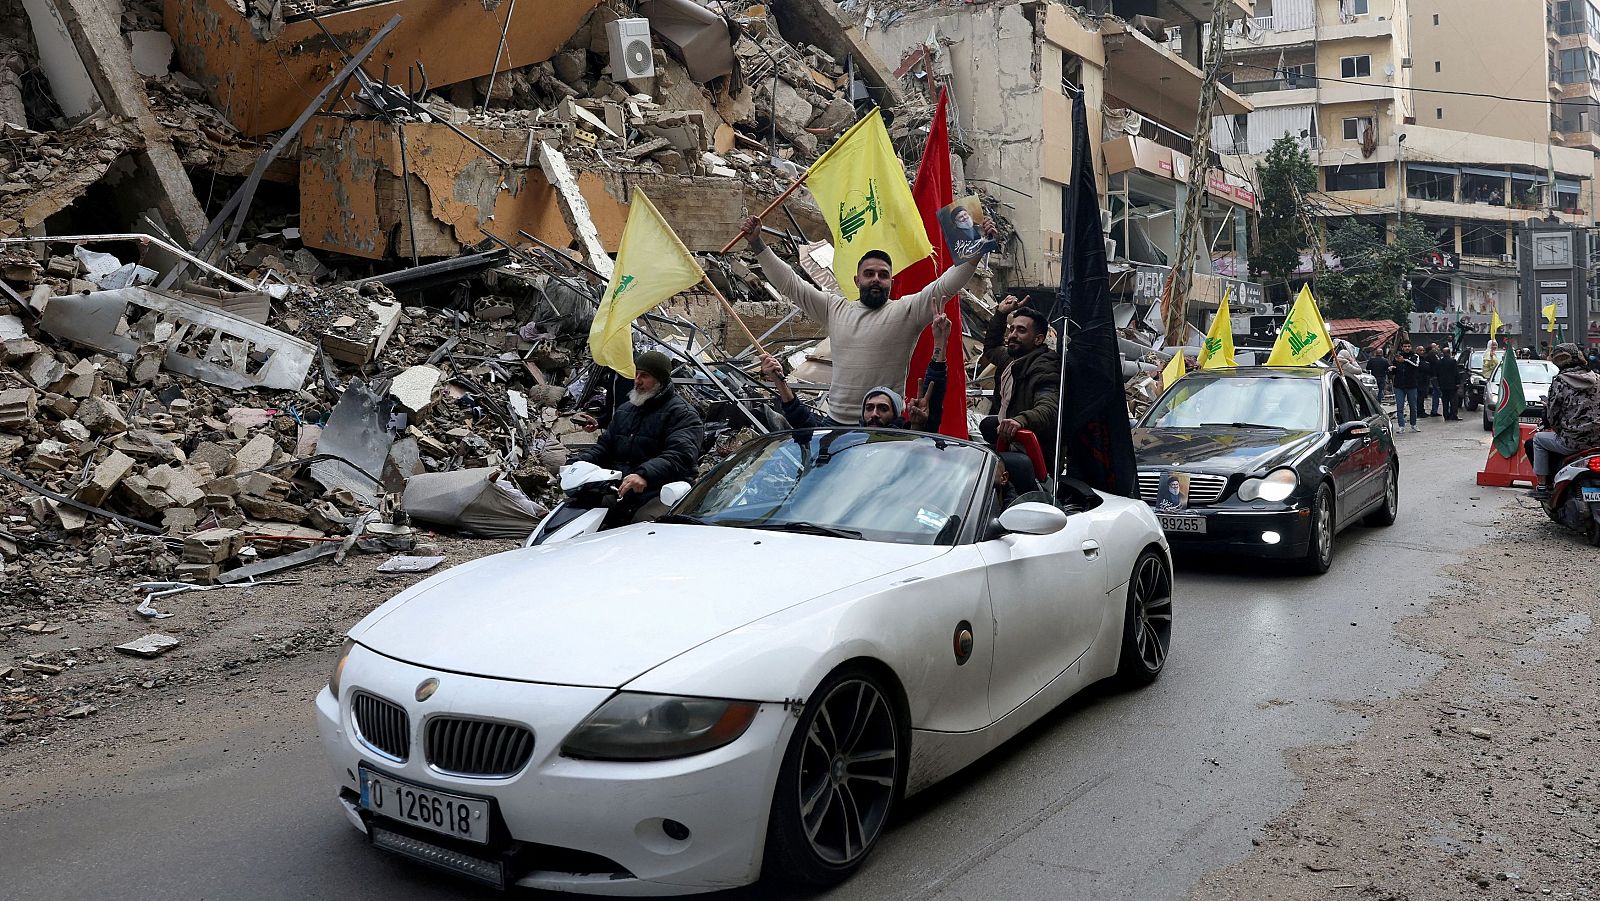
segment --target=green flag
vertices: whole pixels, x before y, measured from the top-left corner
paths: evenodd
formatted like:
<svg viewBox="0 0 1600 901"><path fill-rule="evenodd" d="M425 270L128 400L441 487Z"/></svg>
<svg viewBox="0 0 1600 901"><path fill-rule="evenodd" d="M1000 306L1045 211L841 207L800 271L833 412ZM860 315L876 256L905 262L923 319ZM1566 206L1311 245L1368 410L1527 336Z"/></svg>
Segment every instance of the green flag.
<svg viewBox="0 0 1600 901"><path fill-rule="evenodd" d="M1526 405L1515 352L1504 353L1500 374L1502 382L1498 394L1499 400L1493 416L1493 443L1496 452L1507 459L1513 458L1517 453L1520 440L1520 417Z"/></svg>

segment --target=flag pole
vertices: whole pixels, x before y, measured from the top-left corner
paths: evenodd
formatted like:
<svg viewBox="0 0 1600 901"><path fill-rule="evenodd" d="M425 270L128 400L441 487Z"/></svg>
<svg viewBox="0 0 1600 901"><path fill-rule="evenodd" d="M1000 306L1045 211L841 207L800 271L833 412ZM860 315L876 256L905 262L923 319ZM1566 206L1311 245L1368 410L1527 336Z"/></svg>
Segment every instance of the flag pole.
<svg viewBox="0 0 1600 901"><path fill-rule="evenodd" d="M804 185L810 173L809 167L783 192L755 217L758 220L762 220L793 195L798 189ZM722 247L718 254L726 254L730 252L740 239L747 235L742 229Z"/></svg>
<svg viewBox="0 0 1600 901"><path fill-rule="evenodd" d="M721 303L730 317L736 322L749 339L752 345L762 354L767 354L766 350L734 309L732 305L711 281L708 276L703 273L702 283Z"/></svg>

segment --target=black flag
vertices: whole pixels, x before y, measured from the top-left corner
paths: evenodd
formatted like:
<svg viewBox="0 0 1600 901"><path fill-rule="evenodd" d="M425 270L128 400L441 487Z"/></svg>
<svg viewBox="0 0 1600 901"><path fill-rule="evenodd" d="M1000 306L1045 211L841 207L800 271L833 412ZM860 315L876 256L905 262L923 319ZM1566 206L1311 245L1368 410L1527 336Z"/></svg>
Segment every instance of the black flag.
<svg viewBox="0 0 1600 901"><path fill-rule="evenodd" d="M1064 329L1058 321L1058 334L1067 339L1062 351L1064 378L1058 453L1064 456L1068 475L1106 493L1137 499L1136 466L1122 372L1122 363L1111 300L1105 243L1084 97L1080 91L1073 99L1073 176L1063 198L1063 230L1062 279L1057 298L1057 316L1065 318Z"/></svg>

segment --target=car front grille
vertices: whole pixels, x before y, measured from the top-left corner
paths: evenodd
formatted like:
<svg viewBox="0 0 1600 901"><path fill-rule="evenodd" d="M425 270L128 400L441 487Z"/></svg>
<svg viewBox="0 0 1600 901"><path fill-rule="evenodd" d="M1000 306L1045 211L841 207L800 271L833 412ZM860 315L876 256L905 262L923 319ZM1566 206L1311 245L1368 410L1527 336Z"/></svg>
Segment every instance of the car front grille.
<svg viewBox="0 0 1600 901"><path fill-rule="evenodd" d="M1188 505L1193 506L1202 506L1214 503L1221 498L1227 486L1227 476L1189 473ZM1149 504L1154 504L1158 499L1161 482L1165 474L1161 471L1141 471L1138 475L1139 488L1141 499Z"/></svg>
<svg viewBox="0 0 1600 901"><path fill-rule="evenodd" d="M397 761L404 762L409 758L410 738L409 718L404 709L391 702L363 692L356 692L352 698L352 713L358 734L362 741L375 750Z"/></svg>
<svg viewBox="0 0 1600 901"><path fill-rule="evenodd" d="M514 774L523 768L531 758L534 747L534 734L525 727L496 722L445 716L438 716L427 721L424 736L426 757L429 763L438 770L452 774L479 777L502 777Z"/></svg>

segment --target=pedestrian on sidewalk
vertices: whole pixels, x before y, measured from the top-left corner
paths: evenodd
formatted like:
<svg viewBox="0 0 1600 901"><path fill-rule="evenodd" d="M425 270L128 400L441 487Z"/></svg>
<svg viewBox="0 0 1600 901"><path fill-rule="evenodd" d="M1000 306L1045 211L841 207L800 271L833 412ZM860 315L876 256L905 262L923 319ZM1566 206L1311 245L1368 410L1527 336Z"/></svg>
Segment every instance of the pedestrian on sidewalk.
<svg viewBox="0 0 1600 901"><path fill-rule="evenodd" d="M1421 396L1426 400L1431 401L1431 411L1423 415L1430 417L1440 417L1442 394L1435 373L1435 366L1441 354L1438 343L1429 344L1427 349L1422 356L1423 365L1422 372Z"/></svg>
<svg viewBox="0 0 1600 901"><path fill-rule="evenodd" d="M1376 381L1378 399L1380 403L1383 401L1388 389L1390 363L1387 358L1376 352L1369 351L1369 355L1366 362L1369 371Z"/></svg>
<svg viewBox="0 0 1600 901"><path fill-rule="evenodd" d="M1422 381L1422 361L1420 356L1414 352L1410 340L1402 340L1398 351L1391 361L1390 374L1395 393L1397 428L1403 432L1406 427L1406 411L1408 403L1411 410L1411 432L1421 432L1416 422L1420 413L1420 389Z"/></svg>
<svg viewBox="0 0 1600 901"><path fill-rule="evenodd" d="M1432 372L1435 382L1436 400L1441 394L1443 398L1444 418L1448 421L1458 421L1457 408L1460 374L1460 366L1456 358L1447 353L1440 353L1434 363Z"/></svg>

